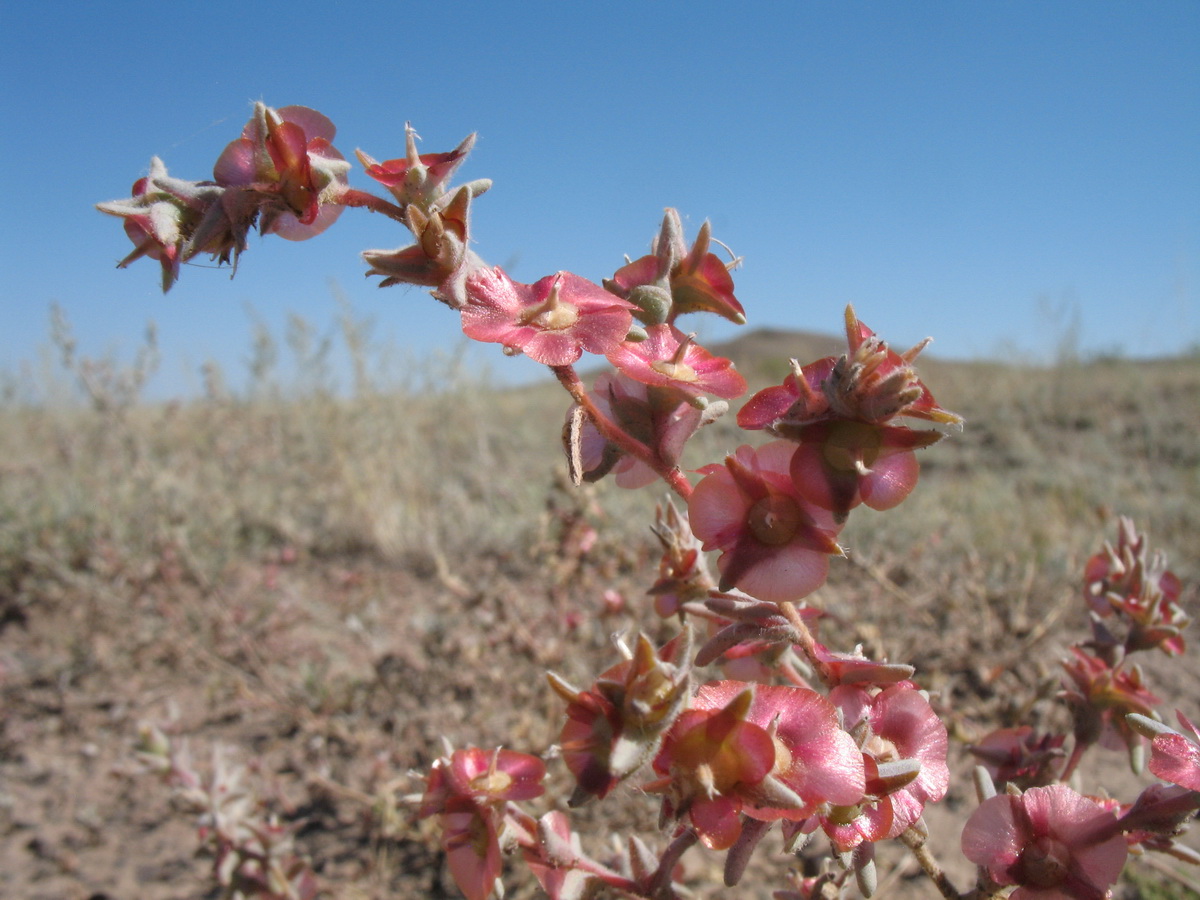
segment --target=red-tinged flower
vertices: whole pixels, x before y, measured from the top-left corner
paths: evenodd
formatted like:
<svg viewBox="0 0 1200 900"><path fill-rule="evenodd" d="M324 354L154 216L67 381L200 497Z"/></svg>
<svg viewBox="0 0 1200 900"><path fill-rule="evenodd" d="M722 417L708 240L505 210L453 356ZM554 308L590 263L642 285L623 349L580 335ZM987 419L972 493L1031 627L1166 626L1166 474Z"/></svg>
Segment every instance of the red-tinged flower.
<svg viewBox="0 0 1200 900"><path fill-rule="evenodd" d="M1109 887L1117 881L1129 851L1112 812L1066 786L1057 784L1029 789L1022 794L1003 793L984 801L969 818L962 833L962 849L967 858L985 869L993 881L1000 885L1018 885L1009 900L1102 900L1109 895Z"/></svg>
<svg viewBox="0 0 1200 900"><path fill-rule="evenodd" d="M544 765L539 758L507 750L486 751L479 748L466 748L434 761L419 811L420 818L437 815L442 832L441 841L451 872L459 888L469 900L484 900L491 895L500 874L502 845L508 842L504 809L509 802L532 799L543 794Z"/></svg>
<svg viewBox="0 0 1200 900"><path fill-rule="evenodd" d="M589 395L601 414L654 453L663 471L677 467L688 439L711 417L690 402L688 396L672 388L651 386L631 379L620 373L607 373L598 377ZM607 440L588 418L581 427L581 460L585 481L595 481L612 471L619 488L634 489L649 485L659 478L658 471L642 460L625 453L618 445Z"/></svg>
<svg viewBox="0 0 1200 900"><path fill-rule="evenodd" d="M453 752L449 757L436 760L431 770L419 813L422 818L468 803L478 806L501 806L506 802L532 799L543 794L544 763L536 757L504 749L488 750L473 747Z"/></svg>
<svg viewBox="0 0 1200 900"><path fill-rule="evenodd" d="M709 394L728 399L740 396L747 389L746 381L735 369L731 361L714 355L695 342L692 335L685 335L671 324L661 324L646 328L647 338L641 342L624 341L606 353L610 362L630 378L649 385L673 388L694 398Z"/></svg>
<svg viewBox="0 0 1200 900"><path fill-rule="evenodd" d="M851 805L862 799L865 786L863 759L853 739L839 726L837 712L832 703L813 690L799 687L761 684L755 687L754 697L744 720L765 730L774 740L776 761L760 787L745 790L743 812L752 817L767 821L782 819L797 821L807 818L822 804ZM744 682L722 681L704 685L697 691L692 703L692 710L716 710L728 707L747 686ZM775 781L790 790L799 801L799 805L779 805L781 794Z"/></svg>
<svg viewBox="0 0 1200 900"><path fill-rule="evenodd" d="M818 589L828 574L829 556L843 554L835 538L840 529L829 512L813 505L798 492L790 475L790 461L795 447L780 440L755 449L745 445L726 458L725 465L712 464L699 470L705 477L698 483L689 501L689 521L705 550L722 550L718 563L721 591L735 586L759 599L777 602L798 600Z"/></svg>
<svg viewBox="0 0 1200 900"><path fill-rule="evenodd" d="M928 343L929 339L899 355L857 319L852 307L847 306L845 318L848 352L839 358L827 357L803 367L793 360L791 373L781 386L766 389L750 400L738 423L747 428L787 429L830 418L880 424L898 417L916 418L945 425L962 425L961 417L940 407L911 364Z"/></svg>
<svg viewBox="0 0 1200 900"><path fill-rule="evenodd" d="M1128 845L1132 847L1139 845L1148 849L1155 849L1170 853L1172 848L1171 838L1182 833L1200 808L1200 792L1181 785L1157 783L1144 788L1133 803L1119 805L1119 824ZM1191 861L1197 861L1196 851L1192 851ZM1102 801L1106 806L1114 801Z"/></svg>
<svg viewBox="0 0 1200 900"><path fill-rule="evenodd" d="M593 894L599 873L610 874L584 855L577 835L571 832L567 817L559 811L551 811L538 820L538 839L537 845L523 848L523 858L550 900L580 900ZM576 864L582 861L586 869Z"/></svg>
<svg viewBox="0 0 1200 900"><path fill-rule="evenodd" d="M748 430L770 430L778 421L805 425L828 417L830 405L822 387L833 371L837 358L831 356L802 367L795 360L791 360L791 371L780 385L769 387L758 392L742 407L737 416L738 426Z"/></svg>
<svg viewBox="0 0 1200 900"><path fill-rule="evenodd" d="M920 468L914 452L941 440L941 431L915 430L891 422L901 416L950 425L961 425L961 418L939 407L911 364L927 341L901 355L894 352L857 319L850 306L845 314L849 352L839 358L827 357L803 368L793 359L792 371L782 384L757 393L737 415L741 428L763 429L799 444L791 470L800 491L812 502L832 511L841 522L853 507L863 502L877 510L895 507L912 491Z"/></svg>
<svg viewBox="0 0 1200 900"><path fill-rule="evenodd" d="M1200 791L1200 730L1178 710L1176 714L1183 729L1191 734L1190 739L1183 734L1166 730L1152 739L1152 755L1148 767L1153 774L1164 780L1193 791Z"/></svg>
<svg viewBox="0 0 1200 900"><path fill-rule="evenodd" d="M465 280L470 272L484 267L484 263L469 247L469 231L471 192L464 187L457 190L445 207L426 212L414 204L406 207L404 221L416 239L415 244L393 250L368 250L361 254L371 268L366 274L383 276L380 288L399 284L413 284L436 288L434 296L456 309L462 309L467 303Z"/></svg>
<svg viewBox="0 0 1200 900"><path fill-rule="evenodd" d="M343 209L340 199L347 189L348 162L331 144L337 130L330 120L317 111L301 106L288 106L276 110L259 102L239 139L228 144L214 165L214 178L221 186L246 188L256 196L248 213L240 204L227 210L232 215L257 217L261 234L275 233L288 240L301 241L317 235L333 224Z"/></svg>
<svg viewBox="0 0 1200 900"><path fill-rule="evenodd" d="M664 818L688 818L701 841L711 849L726 849L734 844L742 830L741 812L776 765L776 744L767 729L749 722L747 716L754 699L755 685L739 685L739 692L723 708L687 709L676 720L654 762L654 769L665 777L645 786L645 790L664 794Z"/></svg>
<svg viewBox="0 0 1200 900"><path fill-rule="evenodd" d="M513 282L501 268L479 268L467 276L465 287L467 303L461 310L463 331L471 338L482 341L502 343L508 353L522 352L536 361L551 366L571 365L585 352L608 354L626 338L632 321L632 305L595 284L569 272L560 272L530 285Z"/></svg>
<svg viewBox="0 0 1200 900"><path fill-rule="evenodd" d="M467 806L460 808L452 808L440 814L441 842L451 874L459 889L468 900L486 900L491 897L498 883L502 868L501 836L496 816L490 810Z"/></svg>
<svg viewBox="0 0 1200 900"><path fill-rule="evenodd" d="M911 682L901 682L876 693L845 685L832 690L829 698L840 708L845 725L859 743L866 770L865 797L855 805L831 809L821 815L821 824L839 850L850 850L861 844L898 836L919 819L926 804L941 800L950 785L947 762L948 740L947 730L924 696Z"/></svg>
<svg viewBox="0 0 1200 900"><path fill-rule="evenodd" d="M654 598L655 610L663 619L678 614L685 603L707 599L710 591L716 588L716 583L709 571L700 543L692 533L685 513L681 512L668 500L665 507L661 505L656 508L655 523L652 530L662 546L663 552L659 567L659 578L649 592Z"/></svg>
<svg viewBox="0 0 1200 900"><path fill-rule="evenodd" d="M800 427L789 433L790 439L801 441L793 454L790 470L797 488L806 499L844 519L849 510L862 503L875 510L888 510L898 505L913 491L919 476L919 464L913 451L935 444L942 436L940 432L843 420L833 420Z"/></svg>
<svg viewBox="0 0 1200 900"><path fill-rule="evenodd" d="M1179 604L1182 586L1178 577L1166 568L1166 557L1160 552L1150 555L1145 536L1138 533L1131 519L1121 517L1119 526L1117 547L1106 544L1102 552L1091 557L1086 564L1084 578L1085 596L1092 611L1103 619L1119 613L1129 626L1124 645L1126 653L1156 647L1169 655L1179 655L1185 650L1185 643L1181 633L1191 620Z"/></svg>
<svg viewBox="0 0 1200 900"><path fill-rule="evenodd" d="M163 291L167 291L178 278L180 265L199 253L210 253L224 263L245 248L245 232L232 234L224 210L226 189L212 182L196 182L170 177L160 158L153 157L147 177L135 181L130 199L97 204L98 210L123 219L126 233L136 248L117 265L121 268L144 256L161 263Z"/></svg>
<svg viewBox="0 0 1200 900"><path fill-rule="evenodd" d="M986 768L994 782L998 784L1012 783L1021 788L1042 786L1055 780L1062 768L1064 753L1062 747L1065 741L1065 735L1038 734L1029 725L1013 728L995 729L969 749L973 756Z"/></svg>
<svg viewBox="0 0 1200 900"><path fill-rule="evenodd" d="M627 659L603 672L589 690L580 691L552 673L548 676L552 688L568 703L567 718L559 739L564 762L577 779L577 788L569 803L576 806L593 796L603 798L620 781L630 775L659 750L665 733L684 708L688 700L691 647L690 632L686 631L656 652L647 638L641 634Z"/></svg>
<svg viewBox="0 0 1200 900"><path fill-rule="evenodd" d="M738 324L745 323L744 309L734 295L730 269L740 261L736 259L727 265L709 251L712 241L710 224L705 221L691 249L686 248L681 221L677 210L668 208L660 232L652 243L651 254L630 262L605 281L606 288L636 304L641 310L638 316L646 325L673 323L679 315L700 311L713 312Z"/></svg>
<svg viewBox="0 0 1200 900"><path fill-rule="evenodd" d="M471 134L450 152L419 154L416 145L417 136L411 125L406 124L406 157L379 162L360 150L355 152L368 175L386 187L402 208L413 204L427 213L446 206L449 193L446 186L454 173L465 160L474 144L477 135ZM464 186L472 197L482 194L492 185L488 179L480 179Z"/></svg>
<svg viewBox="0 0 1200 900"><path fill-rule="evenodd" d="M1162 701L1144 686L1140 667L1135 665L1128 668L1110 665L1107 661L1090 655L1077 647L1071 647L1074 659L1061 662L1070 681L1064 687L1063 696L1069 704L1074 718L1074 730L1077 741L1085 745L1100 741L1105 747L1114 748L1124 745L1132 750L1141 739L1125 718L1132 713L1151 717L1154 707Z"/></svg>

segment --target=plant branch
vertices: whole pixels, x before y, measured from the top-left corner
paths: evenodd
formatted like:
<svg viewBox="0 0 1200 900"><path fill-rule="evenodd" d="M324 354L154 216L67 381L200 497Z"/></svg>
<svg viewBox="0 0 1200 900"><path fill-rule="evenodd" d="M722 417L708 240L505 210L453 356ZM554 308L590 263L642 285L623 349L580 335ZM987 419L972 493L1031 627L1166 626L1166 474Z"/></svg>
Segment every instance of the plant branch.
<svg viewBox="0 0 1200 900"><path fill-rule="evenodd" d="M339 199L341 204L348 207L364 208L372 212L380 213L399 222L405 222L404 209L382 198L370 193L356 189L347 189Z"/></svg>
<svg viewBox="0 0 1200 900"><path fill-rule="evenodd" d="M601 411L588 395L573 366L549 366L560 382L584 412L603 437L627 453L642 461L652 469L686 502L690 497L693 489L678 467L666 465L650 447L630 435Z"/></svg>
<svg viewBox="0 0 1200 900"><path fill-rule="evenodd" d="M953 885L927 847L925 837L910 826L898 837L909 849L925 873L935 885L943 897L949 900L962 900L962 895Z"/></svg>
<svg viewBox="0 0 1200 900"><path fill-rule="evenodd" d="M817 655L815 638L795 606L792 602L786 601L779 604L780 611L792 627L794 634L794 642L799 645L806 658L825 686L830 687L836 686L837 681L833 676L828 667Z"/></svg>

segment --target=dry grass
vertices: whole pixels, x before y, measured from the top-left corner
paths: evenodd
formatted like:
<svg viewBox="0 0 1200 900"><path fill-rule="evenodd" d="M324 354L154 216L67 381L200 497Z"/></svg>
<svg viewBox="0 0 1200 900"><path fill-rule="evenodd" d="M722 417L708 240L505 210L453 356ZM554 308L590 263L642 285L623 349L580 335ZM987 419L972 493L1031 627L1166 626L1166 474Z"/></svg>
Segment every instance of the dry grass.
<svg viewBox="0 0 1200 900"><path fill-rule="evenodd" d="M549 667L580 684L613 661L610 634L638 626L666 636L644 599L656 561L647 530L655 497L604 486L578 493L563 487L556 446L565 399L552 385L497 392L449 361L382 378L360 325L342 322L356 389L348 395L331 390L330 349L297 320L286 338L295 375L281 379L273 336L258 332L251 387L235 397L210 372L208 396L187 403L149 404L139 399L154 347L129 366L74 359L65 327L56 332L60 374L10 389L0 426L0 893L29 897L205 897L209 883L188 823L169 814L165 788L127 773L136 722L155 719L202 749L220 740L259 767L262 793L286 819L301 823L299 843L337 897L454 896L429 829L414 823L396 798L420 785L405 775L440 753L439 740L542 751L555 740L560 709L540 674ZM1148 362L1112 361L1044 368L929 362L922 371L941 403L967 416L967 430L924 453L922 481L913 497L892 514L856 513L843 538L853 552L818 598L836 617L826 638L915 663L960 739L1012 721L1058 722L1056 660L1084 623L1075 600L1082 563L1114 529L1115 514L1133 515L1187 583L1200 581L1194 535L1200 532L1200 358ZM586 814L601 831L653 830L654 811L630 790L619 803ZM1198 667L1152 663L1166 701L1197 713ZM690 461L707 461L743 441L728 421L700 437ZM748 339L731 351L759 386L781 373ZM765 892L788 862L763 858L745 890ZM600 596L609 587L625 594L627 610L604 614ZM1099 770L1121 789L1120 761L1109 758ZM891 891L915 891L898 862ZM959 818L970 808L960 790L946 806ZM717 862L694 852L698 874ZM790 356L820 347L805 337ZM517 876L514 896L533 896Z"/></svg>

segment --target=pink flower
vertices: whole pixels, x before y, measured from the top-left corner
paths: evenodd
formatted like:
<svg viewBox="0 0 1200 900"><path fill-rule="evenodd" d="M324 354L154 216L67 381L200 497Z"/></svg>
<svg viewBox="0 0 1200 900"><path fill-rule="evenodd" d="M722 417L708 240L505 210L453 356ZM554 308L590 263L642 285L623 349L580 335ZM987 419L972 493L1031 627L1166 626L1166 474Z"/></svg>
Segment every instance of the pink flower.
<svg viewBox="0 0 1200 900"><path fill-rule="evenodd" d="M472 747L452 752L450 757L436 760L431 770L419 815L424 818L463 802L495 806L506 802L532 799L543 794L544 763L536 757L504 749L488 750Z"/></svg>
<svg viewBox="0 0 1200 900"><path fill-rule="evenodd" d="M502 343L508 353L522 352L538 362L551 366L570 365L579 359L584 351L605 354L616 348L625 338L632 322L632 305L595 284L571 273L560 272L529 285L513 282L501 268L477 268L466 279L467 304L461 310L463 331L472 339Z"/></svg>
<svg viewBox="0 0 1200 900"><path fill-rule="evenodd" d="M1157 777L1193 791L1200 791L1200 730L1178 710L1176 714L1183 729L1192 735L1191 740L1183 734L1165 730L1152 739L1152 755L1148 768Z"/></svg>
<svg viewBox="0 0 1200 900"><path fill-rule="evenodd" d="M98 204L98 210L123 219L125 232L134 245L134 250L118 263L118 268L125 268L132 262L144 256L159 262L162 269L162 286L165 294L178 278L180 266L187 254L187 242L208 209L217 204L223 191L217 185L183 181L170 177L165 166L158 157L151 159L149 175L135 182L129 199Z"/></svg>
<svg viewBox="0 0 1200 900"><path fill-rule="evenodd" d="M928 389L917 375L912 363L928 343L928 339L902 354L898 354L857 319L852 307L847 307L845 318L848 352L839 358L827 357L802 368L793 361L793 370L781 386L767 389L752 398L739 418L739 424L747 428L770 428L804 425L829 417L869 423L884 423L898 417L916 418L948 425L961 425L962 418L938 406Z"/></svg>
<svg viewBox="0 0 1200 900"><path fill-rule="evenodd" d="M829 697L841 711L847 729L859 739L867 773L864 799L855 806L831 810L820 819L825 831L840 849L851 849L862 843L898 836L920 818L926 804L936 802L945 796L950 781L947 763L948 741L947 730L924 696L911 682L902 682L875 693L857 687L845 686L834 688Z"/></svg>
<svg viewBox="0 0 1200 900"><path fill-rule="evenodd" d="M647 338L642 342L625 341L607 353L610 362L629 377L645 384L673 388L692 397L709 394L728 399L739 396L746 391L746 382L728 359L715 356L693 341L693 336L685 335L672 325L662 324L646 328Z"/></svg>
<svg viewBox="0 0 1200 900"><path fill-rule="evenodd" d="M1129 713L1151 716L1160 699L1144 686L1140 668L1134 665L1128 669L1113 666L1103 659L1092 656L1077 647L1070 647L1074 659L1061 662L1070 682L1064 686L1063 696L1069 704L1074 717L1076 739L1086 745L1101 740L1106 747L1114 748L1122 743L1131 748L1141 740L1126 720Z"/></svg>
<svg viewBox="0 0 1200 900"><path fill-rule="evenodd" d="M808 500L843 517L854 507L862 503L875 510L887 510L899 505L915 487L919 474L919 464L913 451L924 448L941 439L940 432L835 419L800 427L789 434L790 439L801 441L792 458L790 470L798 489Z"/></svg>
<svg viewBox="0 0 1200 900"><path fill-rule="evenodd" d="M992 880L1001 885L1018 885L1009 900L1100 900L1108 896L1108 887L1116 882L1127 857L1127 844L1116 825L1114 814L1062 784L1031 788L1022 794L1001 794L984 801L969 818L962 835L962 849L967 858L986 869Z"/></svg>
<svg viewBox="0 0 1200 900"><path fill-rule="evenodd" d="M795 447L780 440L755 449L745 445L726 458L724 466L713 464L699 470L706 476L698 483L689 501L689 518L693 531L706 550L720 549L721 591L736 586L759 599L777 602L797 600L815 591L826 579L830 555L843 553L835 538L840 529L829 512L812 505L797 490L790 476L790 461Z"/></svg>
<svg viewBox="0 0 1200 900"><path fill-rule="evenodd" d="M607 373L598 377L590 396L601 413L626 433L651 450L666 470L677 466L687 441L702 424L704 413L690 402L687 395L668 387L654 387L633 380L619 373ZM653 483L659 476L651 466L633 456L625 455L621 449L604 438L589 418L582 427L582 462L586 480L594 481L611 471L615 473L617 486L628 489L636 489Z"/></svg>
<svg viewBox="0 0 1200 900"><path fill-rule="evenodd" d="M505 838L505 807L509 802L532 799L542 794L545 766L539 758L507 750L486 751L479 748L467 748L435 761L428 778L426 791L419 810L421 819L437 814L442 831L441 841L455 882L468 900L485 900L492 892L501 869L501 845Z"/></svg>
<svg viewBox="0 0 1200 900"><path fill-rule="evenodd" d="M416 145L417 136L411 125L406 125L406 157L379 162L360 150L355 153L369 176L385 186L403 209L412 203L427 213L446 206L447 182L469 155L477 135L471 134L450 152L419 154ZM482 179L465 185L471 197L478 196L490 188L492 182Z"/></svg>
<svg viewBox="0 0 1200 900"><path fill-rule="evenodd" d="M792 370L781 385L765 388L750 398L739 412L737 418L739 426L748 430L771 429L777 422L810 423L828 416L830 403L823 390L823 386L838 360L831 355L801 368L793 359Z"/></svg>
<svg viewBox="0 0 1200 900"><path fill-rule="evenodd" d="M383 275L380 288L404 283L437 288L433 295L455 309L462 309L467 303L464 287L465 280L469 272L485 267L482 261L469 247L469 239L471 192L464 187L455 192L445 206L426 212L414 204L405 209L404 221L416 240L414 244L393 250L368 250L361 254L370 267L367 275Z"/></svg>
<svg viewBox="0 0 1200 900"><path fill-rule="evenodd" d="M664 816L676 818L687 816L700 839L710 849L726 849L734 844L742 831L741 812L765 778L772 772L776 762L776 744L767 729L747 721L747 715L753 702L755 685L739 684L737 694L721 707L685 710L676 720L654 762L654 769L664 777L644 787L646 791L664 793Z"/></svg>
<svg viewBox="0 0 1200 900"><path fill-rule="evenodd" d="M260 233L276 233L288 240L301 241L317 235L333 224L344 208L338 200L346 190L349 164L331 144L337 130L330 120L317 111L301 106L270 108L259 102L240 138L227 145L214 166L214 180L222 186L248 188L258 195L250 210L230 207L231 218L258 216Z"/></svg>
<svg viewBox="0 0 1200 900"><path fill-rule="evenodd" d="M800 806L773 806L777 799L766 790L760 795L750 790L745 814L764 820L787 819L796 821L806 818L821 804L846 805L856 803L862 798L865 786L862 758L851 736L840 728L834 705L811 689L778 685L757 685L745 720L766 730L775 741L776 757L769 777L778 780L803 802ZM702 685L693 699L692 709L717 709L726 707L747 685L736 681L722 681Z"/></svg>
<svg viewBox="0 0 1200 900"><path fill-rule="evenodd" d="M1062 768L1064 735L1037 734L1029 725L1015 728L1003 728L992 731L976 744L969 747L970 751L988 771L993 781L1002 784L1011 782L1020 787L1041 786L1056 779L1058 773Z"/></svg>
<svg viewBox="0 0 1200 900"><path fill-rule="evenodd" d="M1084 578L1085 596L1093 612L1104 619L1120 613L1129 625L1124 643L1126 652L1157 647L1169 655L1179 655L1185 650L1185 643L1181 633L1190 620L1179 604L1182 586L1179 578L1166 568L1166 558L1161 552L1150 555L1145 536L1139 534L1130 518L1121 517L1119 525L1118 542L1115 548L1107 544L1102 552L1091 557L1086 564Z"/></svg>
<svg viewBox="0 0 1200 900"><path fill-rule="evenodd" d="M594 796L602 798L658 751L665 734L685 706L688 698L691 644L686 636L671 640L657 652L646 637L640 634L630 657L605 671L589 689L580 692L552 673L549 677L551 686L567 703L566 720L559 739L564 761L578 782L570 803L575 806Z"/></svg>
<svg viewBox="0 0 1200 900"><path fill-rule="evenodd" d="M941 431L916 430L892 423L899 416L961 426L961 418L939 407L911 365L925 342L902 355L895 353L858 320L850 306L845 314L849 352L839 358L827 357L802 368L794 359L792 372L781 385L760 391L739 411L738 422L745 429L763 429L799 444L790 470L800 492L812 502L833 512L838 521L843 521L851 509L861 503L880 510L895 507L912 491L920 468L913 451L940 441Z"/></svg>
<svg viewBox="0 0 1200 900"><path fill-rule="evenodd" d="M648 324L673 323L679 315L699 311L713 312L738 324L745 323L744 309L733 294L733 281L728 271L739 261L727 265L709 251L711 244L711 227L707 221L702 226L691 249L686 248L681 220L676 209L667 209L659 235L653 241L650 254L629 263L616 272L612 279L604 281L606 288L638 305L644 312L638 317Z"/></svg>

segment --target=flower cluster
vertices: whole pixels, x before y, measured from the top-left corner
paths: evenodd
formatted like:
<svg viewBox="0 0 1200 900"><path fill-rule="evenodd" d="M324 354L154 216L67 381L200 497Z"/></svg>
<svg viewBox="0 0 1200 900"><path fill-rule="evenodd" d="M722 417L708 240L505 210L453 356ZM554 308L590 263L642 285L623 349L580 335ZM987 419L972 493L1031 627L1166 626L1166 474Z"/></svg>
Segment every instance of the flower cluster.
<svg viewBox="0 0 1200 900"><path fill-rule="evenodd" d="M122 218L135 249L119 263L120 268L144 256L160 262L164 293L178 280L180 265L205 252L221 263L236 263L252 227L296 242L314 237L332 225L341 213L346 192L348 164L332 144L336 129L326 117L306 107L291 106L276 110L258 103L240 138L230 143L216 160L211 181L188 181L170 177L163 162L152 157L149 175L135 182L130 199L99 204L100 211Z"/></svg>
<svg viewBox="0 0 1200 900"><path fill-rule="evenodd" d="M501 872L501 850L515 845L522 820L509 814L509 803L535 798L543 793L544 765L537 757L501 749L489 751L468 747L438 759L433 765L419 811L419 817L438 816L442 845L456 883L469 900L485 900L492 892Z"/></svg>
<svg viewBox="0 0 1200 900"><path fill-rule="evenodd" d="M1180 605L1181 583L1177 576L1166 568L1166 559L1160 552L1150 556L1145 536L1138 533L1132 521L1123 517L1119 523L1117 546L1106 544L1102 551L1089 559L1084 571L1084 592L1092 616L1094 644L1106 658L1112 659L1118 647L1123 654L1157 647L1169 655L1180 655L1186 647L1181 633L1190 621ZM1113 633L1115 623L1124 634L1123 640Z"/></svg>
<svg viewBox="0 0 1200 900"><path fill-rule="evenodd" d="M100 204L101 211L121 218L134 249L119 265L144 257L159 262L166 291L184 264L202 252L235 267L251 230L302 241L328 228L348 206L374 211L408 229L412 244L362 254L381 286L419 285L457 312L464 334L544 364L572 397L562 437L572 481L596 481L609 475L624 489L664 481L687 506L660 505L654 530L663 552L651 591L659 616L680 621L682 632L659 648L642 633L584 690L551 673L549 684L566 705L558 745L545 758L559 757L575 782L570 807L607 797L639 772L651 771L639 791L658 798L667 847L658 852L634 837L604 860L590 857L560 809L534 818L519 805L543 795L544 758L504 749L448 749L429 772L417 815L437 820L449 871L468 900L484 900L498 891L504 853L519 853L552 900L581 900L606 887L621 896L658 900L678 898L678 859L694 844L725 853L725 882L736 885L760 839L777 825L789 849L823 832L840 869L796 876L779 898L829 897L852 875L868 896L875 888L874 849L878 841L901 840L946 897L960 897L925 846L924 811L949 791L948 731L912 666L832 650L816 637L823 610L802 603L824 584L850 512L861 505L887 511L904 501L919 480L916 451L932 445L963 420L939 405L913 365L929 340L898 354L846 308L846 353L792 366L784 382L757 392L736 415L738 427L772 437L687 473L684 461L690 439L748 390L743 375L678 325L682 316L706 312L744 324L731 273L741 260L722 261L706 221L689 247L679 213L669 208L649 251L598 282L561 270L525 285L472 250L471 210L491 181L450 184L475 143L473 134L449 152L422 154L408 125L404 156L380 162L360 150L356 157L387 197L352 189L331 121L306 107L271 108L259 103L242 133L218 157L210 182L174 179L156 157L128 199ZM1163 724L1134 653L1157 648L1174 657L1184 652L1182 585L1126 519L1115 544L1088 560L1083 583L1093 636L1069 651L1062 695L1075 723L1070 735L1018 727L997 730L974 745L980 803L962 831L962 852L979 867L978 897L1013 886L1013 900L1104 899L1130 852L1154 850L1189 858L1175 838L1200 806L1200 732L1180 713L1181 733ZM222 885L266 897L314 897L316 882L273 821L251 825L247 801L218 766L222 788L206 790L157 735L147 733L142 756L195 801L212 800L207 814ZM1085 796L1064 784L1094 744L1124 745L1138 770L1150 745L1150 771L1169 783L1149 786L1131 804ZM587 353L611 367L586 387L575 369ZM723 677L701 680L706 666L719 666Z"/></svg>
<svg viewBox="0 0 1200 900"><path fill-rule="evenodd" d="M962 835L962 851L969 860L984 868L995 885L1018 885L1009 900L1102 900L1124 866L1128 850L1114 815L1095 801L1081 795L1065 785L1058 784L1017 792L1000 794L984 801L967 822Z"/></svg>
<svg viewBox="0 0 1200 900"><path fill-rule="evenodd" d="M175 802L197 820L201 851L211 857L215 879L226 897L265 900L315 900L319 893L317 879L309 862L294 852L293 829L279 823L273 815L264 815L262 799L246 784L246 768L231 762L224 748L214 746L210 771L207 778L193 765L187 744L171 739L156 725L141 723L135 750L138 767L154 773L172 789Z"/></svg>
<svg viewBox="0 0 1200 900"><path fill-rule="evenodd" d="M857 319L852 308L847 307L845 318L848 352L839 358L827 357L802 367L793 359L792 372L781 385L763 390L754 396L738 414L738 424L744 429L763 429L798 444L789 465L793 480L808 501L832 512L836 521L844 521L850 510L861 503L877 510L887 510L899 504L914 488L920 470L913 451L932 445L943 437L942 431L912 428L895 423L898 418L914 418L942 425L961 426L962 418L938 406L912 365L928 340L899 355Z"/></svg>
<svg viewBox="0 0 1200 900"><path fill-rule="evenodd" d="M1194 741L1162 724L1155 709L1160 700L1148 689L1141 667L1128 661L1131 653L1161 647L1170 654L1182 652L1181 622L1187 622L1177 604L1182 588L1160 554L1149 558L1146 541L1126 518L1120 520L1117 547L1108 545L1085 564L1084 593L1093 626L1093 639L1070 648L1061 695L1073 717L1073 748L1064 763L1066 735L1040 733L1027 726L994 731L970 749L988 771L978 775L985 787L981 804L965 825L961 846L993 887L1017 885L1010 897L1022 900L1107 897L1130 852L1158 851L1199 863L1200 858L1174 839L1200 806L1200 749ZM1087 749L1096 744L1127 749L1135 772L1143 767L1147 739L1151 746L1150 771L1174 786L1151 785L1129 805L1107 798L1083 796L1062 782L1071 777ZM1006 792L992 797L992 779L1006 783ZM1197 736L1188 718L1178 714L1183 729Z"/></svg>
<svg viewBox="0 0 1200 900"><path fill-rule="evenodd" d="M668 643L657 653L647 637L639 635L634 652L619 644L627 659L602 673L589 690L578 690L554 674L549 675L551 687L568 703L564 728L559 739L564 759L577 781L577 789L571 802L579 805L591 796L603 798L618 782L632 774L657 752L669 727L687 703L691 650L688 631L679 639Z"/></svg>

